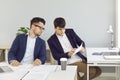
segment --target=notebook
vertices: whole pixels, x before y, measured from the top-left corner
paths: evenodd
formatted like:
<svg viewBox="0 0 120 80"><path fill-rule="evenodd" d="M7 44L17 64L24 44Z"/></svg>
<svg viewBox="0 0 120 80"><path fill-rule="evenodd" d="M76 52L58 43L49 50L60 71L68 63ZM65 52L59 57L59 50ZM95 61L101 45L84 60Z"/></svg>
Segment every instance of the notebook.
<svg viewBox="0 0 120 80"><path fill-rule="evenodd" d="M13 71L10 67L6 66L0 66L0 73L9 72L13 72Z"/></svg>

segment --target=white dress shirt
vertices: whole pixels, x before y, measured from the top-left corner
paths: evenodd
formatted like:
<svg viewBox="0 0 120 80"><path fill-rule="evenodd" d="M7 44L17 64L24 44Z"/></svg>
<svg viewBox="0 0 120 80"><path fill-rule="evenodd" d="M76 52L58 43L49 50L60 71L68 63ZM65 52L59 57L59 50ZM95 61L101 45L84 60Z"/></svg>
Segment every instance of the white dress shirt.
<svg viewBox="0 0 120 80"><path fill-rule="evenodd" d="M64 53L71 51L72 48L73 50L72 44L71 46L70 42L67 37L65 33L61 36L57 35L58 39L61 44L62 47L64 51ZM82 59L76 54L72 56L70 56L72 57L68 59L67 64L70 64L75 62L82 61Z"/></svg>
<svg viewBox="0 0 120 80"><path fill-rule="evenodd" d="M28 36L27 41L26 49L25 54L21 62L22 63L29 63L27 64L33 63L34 57L33 59L34 55L34 50L36 39L37 38L32 38Z"/></svg>

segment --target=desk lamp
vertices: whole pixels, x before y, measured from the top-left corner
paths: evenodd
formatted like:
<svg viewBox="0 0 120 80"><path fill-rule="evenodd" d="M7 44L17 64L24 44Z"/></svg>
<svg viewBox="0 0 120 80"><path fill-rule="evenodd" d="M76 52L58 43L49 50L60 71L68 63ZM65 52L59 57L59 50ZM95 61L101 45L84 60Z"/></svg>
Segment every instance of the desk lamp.
<svg viewBox="0 0 120 80"><path fill-rule="evenodd" d="M113 30L112 25L109 25L109 29L108 27L107 34L108 32L111 36L111 43L110 41L111 44L110 49L112 49L114 45L114 34Z"/></svg>

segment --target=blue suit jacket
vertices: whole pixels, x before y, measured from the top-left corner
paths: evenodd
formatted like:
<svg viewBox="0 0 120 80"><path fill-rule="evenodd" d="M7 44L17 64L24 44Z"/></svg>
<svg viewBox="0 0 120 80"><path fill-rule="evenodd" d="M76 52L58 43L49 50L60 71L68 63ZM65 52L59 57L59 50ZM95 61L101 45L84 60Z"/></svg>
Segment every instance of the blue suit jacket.
<svg viewBox="0 0 120 80"><path fill-rule="evenodd" d="M56 35L57 34L53 34L48 40L48 44L52 53L52 54L54 58L54 59L58 61L58 64L60 64L60 59L61 57L70 58L67 53L69 52L65 53L64 53L63 49ZM81 40L73 30L74 29L66 29L65 33L68 38L68 39L70 42L73 48L77 48L77 46L80 46L83 41L83 47L85 47L85 45L84 41ZM81 54L79 51L77 54L79 57L79 54Z"/></svg>
<svg viewBox="0 0 120 80"><path fill-rule="evenodd" d="M23 58L25 54L26 49L27 39L28 35L24 34L20 34L22 35L18 35L13 42L13 43L10 50L9 51L8 56L8 60L10 64L10 60L18 60L20 63ZM46 48L45 41L43 40L39 37L36 38L36 39L34 51L34 60L38 58L39 59L43 62L41 63L44 64L46 60Z"/></svg>

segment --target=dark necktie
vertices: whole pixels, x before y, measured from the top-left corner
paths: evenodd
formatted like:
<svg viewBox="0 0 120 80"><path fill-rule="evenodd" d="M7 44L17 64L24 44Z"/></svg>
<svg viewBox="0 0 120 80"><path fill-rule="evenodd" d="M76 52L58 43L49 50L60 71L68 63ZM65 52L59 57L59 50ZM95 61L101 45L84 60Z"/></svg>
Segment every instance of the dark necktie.
<svg viewBox="0 0 120 80"><path fill-rule="evenodd" d="M79 52L79 53L76 54L81 58L82 58L83 61L87 62L87 58Z"/></svg>

